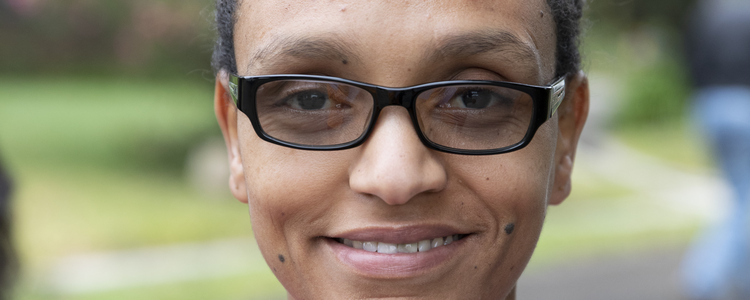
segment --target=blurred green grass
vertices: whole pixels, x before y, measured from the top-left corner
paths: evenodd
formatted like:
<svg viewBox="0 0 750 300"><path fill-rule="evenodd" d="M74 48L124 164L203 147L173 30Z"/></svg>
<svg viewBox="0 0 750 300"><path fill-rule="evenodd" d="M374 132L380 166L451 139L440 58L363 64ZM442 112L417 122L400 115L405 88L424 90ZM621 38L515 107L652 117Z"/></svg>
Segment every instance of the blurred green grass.
<svg viewBox="0 0 750 300"><path fill-rule="evenodd" d="M213 116L211 82L156 81L114 78L4 78L0 79L0 147L5 163L15 177L18 188L14 198L15 238L24 272L19 284L17 299L239 299L248 296L279 295L282 291L271 272L247 274L223 279L210 279L148 287L130 288L103 293L68 295L48 294L36 281L43 271L60 258L73 254L124 249L252 235L246 207L227 195L208 197L199 193L184 180L183 167L189 149L207 138L219 135ZM536 264L545 264L583 253L615 251L665 240L664 235L669 234L679 241L685 241L695 228L689 226L660 231L630 231L627 227L640 221L627 219L633 214L640 214L649 219L663 219L664 214L659 210L643 211L649 200L633 201L628 199L638 192L578 167L574 174L573 195L561 207L552 207L535 258ZM675 141L661 138L652 128L634 127L619 133L622 138L646 151L658 153ZM681 163L694 160L696 155L690 147L686 147ZM690 138L676 137L690 144Z"/></svg>
<svg viewBox="0 0 750 300"><path fill-rule="evenodd" d="M0 149L5 166L13 176L17 187L13 200L15 242L22 268L17 299L58 299L58 295L45 295L42 287L37 289L34 279L58 259L73 254L118 250L186 242L206 241L220 238L252 235L246 207L226 194L210 197L197 192L183 179L182 170L187 154L191 147L205 139L219 134L213 115L211 82L188 83L109 78L4 78L0 79ZM193 299L205 299L206 294L196 293L195 289L212 290L200 286L223 286L240 280L230 280L219 284L185 284L153 289L152 297L163 299L189 299L183 296L193 294ZM84 299L135 299L128 296L146 292L139 289L79 298ZM253 275L251 283L268 277ZM170 293L182 296L169 298ZM246 287L248 293L254 288Z"/></svg>
<svg viewBox="0 0 750 300"><path fill-rule="evenodd" d="M141 171L171 171L177 174L184 161L186 151L200 139L211 134L218 135L218 128L214 124L212 110L212 84L205 82L198 84L193 80L188 82L155 80L151 81L131 79L103 78L17 78L5 77L0 79L1 100L0 119L0 137L6 156L20 164L43 165L49 167L89 166L97 168L113 168Z"/></svg>
<svg viewBox="0 0 750 300"><path fill-rule="evenodd" d="M713 167L713 161L709 154L711 150L698 129L696 125L685 119L679 119L655 127L653 124L633 125L618 128L612 132L616 137L630 147L657 158L671 167L691 172L705 173Z"/></svg>

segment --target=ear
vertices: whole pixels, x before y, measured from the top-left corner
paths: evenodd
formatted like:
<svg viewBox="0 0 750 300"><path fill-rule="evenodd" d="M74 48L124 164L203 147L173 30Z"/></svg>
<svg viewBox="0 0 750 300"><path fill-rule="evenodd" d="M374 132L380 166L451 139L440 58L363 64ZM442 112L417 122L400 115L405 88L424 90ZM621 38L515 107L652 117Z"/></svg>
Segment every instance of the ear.
<svg viewBox="0 0 750 300"><path fill-rule="evenodd" d="M566 91L566 97L560 106L557 111L558 117L558 136L557 147L555 155L555 174L553 187L548 204L555 205L559 204L567 198L571 191L571 176L578 142L589 112L589 92L588 79L582 70L574 75L569 76L567 80Z"/></svg>
<svg viewBox="0 0 750 300"><path fill-rule="evenodd" d="M225 70L221 70L216 77L214 106L216 117L222 132L228 152L229 165L230 169L229 186L232 193L240 202L247 203L248 199L243 167L240 152L237 130L237 109L229 93L228 86L229 75Z"/></svg>

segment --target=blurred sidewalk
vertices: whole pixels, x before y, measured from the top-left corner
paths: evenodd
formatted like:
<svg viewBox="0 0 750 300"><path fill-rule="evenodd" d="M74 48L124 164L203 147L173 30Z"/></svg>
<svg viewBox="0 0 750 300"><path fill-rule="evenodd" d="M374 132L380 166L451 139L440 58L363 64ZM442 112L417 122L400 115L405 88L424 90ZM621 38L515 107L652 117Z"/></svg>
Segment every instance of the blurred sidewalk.
<svg viewBox="0 0 750 300"><path fill-rule="evenodd" d="M532 269L523 274L518 286L517 300L629 300L633 299L644 300L681 300L681 294L678 272L682 254L682 249L649 249L643 252L629 253L568 261L540 269Z"/></svg>

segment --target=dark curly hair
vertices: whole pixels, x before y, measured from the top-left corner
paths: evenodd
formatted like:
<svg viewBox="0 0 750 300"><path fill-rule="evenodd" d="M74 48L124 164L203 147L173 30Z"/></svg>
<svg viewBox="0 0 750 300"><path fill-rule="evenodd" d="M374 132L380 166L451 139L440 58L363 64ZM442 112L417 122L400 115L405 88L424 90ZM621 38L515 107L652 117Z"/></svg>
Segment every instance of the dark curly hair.
<svg viewBox="0 0 750 300"><path fill-rule="evenodd" d="M580 70L579 38L581 31L580 26L585 0L546 0L551 9L556 26L556 77L572 74ZM216 6L215 19L218 35L215 45L212 61L212 65L215 71L224 69L236 74L237 70L235 56L233 35L235 20L235 13L239 0L216 0Z"/></svg>

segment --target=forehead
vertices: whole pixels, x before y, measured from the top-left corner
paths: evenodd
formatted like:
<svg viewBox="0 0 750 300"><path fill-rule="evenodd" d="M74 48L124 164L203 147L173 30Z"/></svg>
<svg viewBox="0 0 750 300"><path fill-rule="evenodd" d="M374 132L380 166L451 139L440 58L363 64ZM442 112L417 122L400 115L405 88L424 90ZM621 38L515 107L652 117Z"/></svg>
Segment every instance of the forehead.
<svg viewBox="0 0 750 300"><path fill-rule="evenodd" d="M301 1L245 0L240 2L235 29L235 44L239 72L254 73L252 69L263 67L257 64L270 63L261 59L281 50L284 41L328 41L326 50L339 50L336 54L347 54L351 55L341 59L359 59L384 65L392 64L401 65L413 63L419 59L425 60L431 50L445 51L451 48L444 45L453 41L452 48L461 48L460 41L471 42L474 49L481 48L482 39L455 39L464 36L483 36L491 38L485 40L484 46L503 48L502 44L517 43L519 47L505 47L522 56L529 56L527 64L534 68L540 77L554 73L555 49L554 22L545 0L452 0L406 1L307 0ZM304 52L315 55L315 47L309 47ZM323 56L331 53L318 53Z"/></svg>

